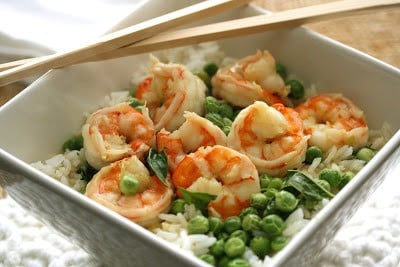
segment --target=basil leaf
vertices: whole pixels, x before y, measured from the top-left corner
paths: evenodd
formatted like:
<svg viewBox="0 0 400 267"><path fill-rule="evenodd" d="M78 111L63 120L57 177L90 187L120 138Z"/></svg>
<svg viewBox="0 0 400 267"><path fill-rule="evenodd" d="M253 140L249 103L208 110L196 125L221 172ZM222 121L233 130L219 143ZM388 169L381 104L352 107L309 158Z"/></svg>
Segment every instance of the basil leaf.
<svg viewBox="0 0 400 267"><path fill-rule="evenodd" d="M167 186L166 180L168 173L168 161L167 156L164 150L162 150L159 154L155 149L151 149L149 152L148 156L146 161L150 168L160 180L163 184Z"/></svg>
<svg viewBox="0 0 400 267"><path fill-rule="evenodd" d="M90 182L93 177L98 171L88 164L85 165L87 166L81 167L78 171L78 173L81 174L81 180L83 180L87 182Z"/></svg>
<svg viewBox="0 0 400 267"><path fill-rule="evenodd" d="M206 193L198 192L192 192L188 191L183 188L179 187L178 190L181 192L183 197L185 201L191 204L194 204L196 208L202 211L208 210L207 209L207 207L210 201L214 200L218 196Z"/></svg>
<svg viewBox="0 0 400 267"><path fill-rule="evenodd" d="M335 196L316 183L315 181L304 174L298 171L288 171L289 176L285 181L285 187L293 187L305 197L310 199L319 201L325 198L331 199Z"/></svg>

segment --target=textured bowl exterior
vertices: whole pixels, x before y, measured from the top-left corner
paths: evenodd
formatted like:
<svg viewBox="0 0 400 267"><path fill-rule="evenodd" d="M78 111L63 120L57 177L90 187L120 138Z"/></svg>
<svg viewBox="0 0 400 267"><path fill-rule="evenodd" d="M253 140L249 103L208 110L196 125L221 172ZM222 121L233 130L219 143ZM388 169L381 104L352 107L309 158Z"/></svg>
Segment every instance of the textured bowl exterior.
<svg viewBox="0 0 400 267"><path fill-rule="evenodd" d="M0 109L1 138L0 143L0 185L5 187L10 196L40 220L105 263L111 266L208 266L193 256L188 255L144 229L107 209L31 167L30 162L46 159L58 152L61 143L80 129L82 115L89 110L93 110L108 92L126 87L135 66L148 56L141 55L115 60L77 65L47 73ZM400 98L400 74L399 70L352 49L303 28L297 28L220 41L221 46L228 56L239 57L253 53L257 49L268 49L279 60L307 84L314 83L320 92L341 92L358 103L363 109L372 128L379 128L385 120L396 130L400 129L400 122L397 117L399 108L397 103ZM390 141L356 177L292 240L287 247L275 256L270 266L308 266L339 229L355 212L379 185L394 166L400 162L400 132L396 132ZM139 8L113 28L114 30L196 2L192 0L182 1L144 1ZM261 11L251 6L222 15L219 19L257 14Z"/></svg>

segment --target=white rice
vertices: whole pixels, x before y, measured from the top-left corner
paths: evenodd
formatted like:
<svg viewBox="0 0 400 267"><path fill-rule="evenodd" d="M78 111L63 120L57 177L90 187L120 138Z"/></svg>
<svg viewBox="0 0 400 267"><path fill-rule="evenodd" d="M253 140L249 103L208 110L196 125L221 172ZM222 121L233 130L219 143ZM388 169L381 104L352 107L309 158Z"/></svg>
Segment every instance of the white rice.
<svg viewBox="0 0 400 267"><path fill-rule="evenodd" d="M101 107L109 107L123 102L127 102L129 99L130 98L129 91L125 90L124 91L120 91L112 92L108 95L105 96L101 104Z"/></svg>
<svg viewBox="0 0 400 267"><path fill-rule="evenodd" d="M176 215L170 214L160 214L161 224L155 228L149 229L161 238L166 240L178 247L197 256L208 252L210 247L217 239L211 235L188 235L186 228L189 220L197 215L202 214L192 205L185 205L185 212ZM59 154L47 160L34 163L31 165L52 177L80 192L85 191L86 183L78 172L84 165L85 160L83 150L79 151L68 151L63 154ZM163 62L180 63L187 66L190 70L195 71L201 69L204 64L211 61L221 66L233 62L223 54L216 43L212 42L188 47L173 49L153 54ZM319 172L325 168L332 168L340 171L349 170L357 173L366 162L351 158L354 151L350 146L344 146L339 148L333 147L325 154L323 159L317 158L309 165L303 165L298 169L311 177L317 177ZM305 227L311 218L321 209L328 204L329 200L323 200L316 208L314 212L309 214L300 207L286 219L283 235L290 239ZM386 122L380 130L370 130L370 146L375 149L380 149L389 140L393 133ZM123 91L110 93L100 105L104 107L127 101L129 97L129 92ZM248 248L243 256L253 267L267 267L272 258L268 256L261 260ZM132 84L136 86L148 73L148 63L139 68L132 76ZM316 94L316 88L312 85L306 92L306 96L309 97Z"/></svg>
<svg viewBox="0 0 400 267"><path fill-rule="evenodd" d="M272 258L268 256L267 256L262 260L256 255L255 255L251 249L247 248L246 249L246 250L244 254L243 253L243 258L247 260L252 267L265 267L269 266L270 263Z"/></svg>
<svg viewBox="0 0 400 267"><path fill-rule="evenodd" d="M156 235L162 238L175 244L180 248L193 254L197 256L204 254L208 252L210 246L215 243L216 239L215 237L201 234L188 235L186 228L189 220L202 213L194 207L196 206L192 205L186 204L184 213L178 213L177 215L171 214L160 214L159 217L162 221L159 227L151 229Z"/></svg>
<svg viewBox="0 0 400 267"><path fill-rule="evenodd" d="M385 122L380 129L371 129L369 132L369 138L371 142L371 148L376 149L381 149L392 136L394 131L392 127L386 122Z"/></svg>
<svg viewBox="0 0 400 267"><path fill-rule="evenodd" d="M85 163L83 148L79 151L75 150L71 151L67 151L62 154L58 154L47 160L43 161L40 161L30 164L35 168L50 176L64 184L80 192L84 192L86 186L86 182L82 178L81 174L78 173L81 168L84 167Z"/></svg>
<svg viewBox="0 0 400 267"><path fill-rule="evenodd" d="M339 148L333 147L327 151L323 157L323 159L319 158L314 159L314 161L309 165L305 164L301 165L298 169L307 175L311 177L318 177L318 174L322 169L327 168L334 169L340 171L351 171L357 173L365 165L364 161L356 159L351 159L353 152L353 148L349 146L343 146Z"/></svg>

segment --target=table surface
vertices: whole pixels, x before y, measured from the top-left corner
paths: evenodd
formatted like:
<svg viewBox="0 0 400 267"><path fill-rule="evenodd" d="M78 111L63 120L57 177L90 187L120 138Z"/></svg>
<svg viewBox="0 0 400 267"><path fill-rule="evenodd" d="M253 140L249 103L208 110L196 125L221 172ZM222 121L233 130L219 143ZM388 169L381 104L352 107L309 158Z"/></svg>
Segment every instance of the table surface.
<svg viewBox="0 0 400 267"><path fill-rule="evenodd" d="M395 8L382 11L367 13L369 14L356 15L305 25L307 27L336 40L357 49L396 67L400 69L400 36L398 33L400 22L400 8ZM279 11L324 3L333 2L332 0L277 0L273 1L269 0L254 0L253 3L269 10L273 11ZM27 86L21 83L14 83L0 88L0 105L2 105Z"/></svg>

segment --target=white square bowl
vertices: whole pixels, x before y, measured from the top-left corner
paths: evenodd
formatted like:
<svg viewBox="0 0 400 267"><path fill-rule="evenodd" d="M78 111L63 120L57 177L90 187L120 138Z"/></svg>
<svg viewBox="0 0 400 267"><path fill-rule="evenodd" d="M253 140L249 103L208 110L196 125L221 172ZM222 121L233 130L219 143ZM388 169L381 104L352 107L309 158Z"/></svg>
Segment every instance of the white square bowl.
<svg viewBox="0 0 400 267"><path fill-rule="evenodd" d="M46 159L59 152L61 144L69 137L78 132L83 122L83 113L94 109L107 93L127 87L136 66L148 58L146 54L108 61L82 64L48 72L16 97L0 108L1 137L0 142L0 185L5 187L10 196L39 219L105 263L114 266L207 266L204 262L173 247L148 231L107 209L31 167L29 163ZM400 122L398 118L400 93L400 71L369 56L304 28L298 28L270 32L244 37L221 40L220 45L227 55L236 58L251 54L258 49L266 49L307 84L315 84L320 92L340 92L352 99L364 110L370 127L379 128L387 121L397 132L383 148L331 202L279 253L274 257L270 266L307 266L358 208L383 180L385 176L400 160ZM152 0L144 2L130 15L112 29L118 29L197 2L193 0L177 1ZM220 16L218 20L260 14L261 9L250 6Z"/></svg>

